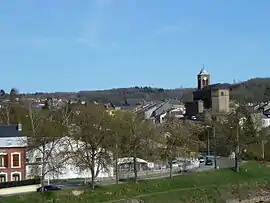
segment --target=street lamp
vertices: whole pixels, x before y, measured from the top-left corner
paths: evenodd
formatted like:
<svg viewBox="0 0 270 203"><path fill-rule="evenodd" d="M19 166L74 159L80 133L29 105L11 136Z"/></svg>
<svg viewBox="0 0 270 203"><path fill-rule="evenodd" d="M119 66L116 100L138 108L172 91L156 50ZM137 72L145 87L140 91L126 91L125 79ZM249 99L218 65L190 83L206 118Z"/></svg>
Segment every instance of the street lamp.
<svg viewBox="0 0 270 203"><path fill-rule="evenodd" d="M240 149L239 140L239 125L238 125L235 127L236 131L236 142L235 155L235 159L234 157L235 161L235 171L238 172L239 172L239 162L238 164L239 160ZM232 126L229 128L234 129L234 127Z"/></svg>
<svg viewBox="0 0 270 203"><path fill-rule="evenodd" d="M211 126L207 125L206 128L209 129L209 128L212 129L213 136L214 146L214 166L216 170L217 168L217 155L216 150L217 152L216 145L216 130L214 126L212 124ZM208 129L207 131L207 143L208 157L210 154L210 134Z"/></svg>
<svg viewBox="0 0 270 203"><path fill-rule="evenodd" d="M206 126L207 130L207 155L210 156L210 135L209 128L212 128L208 125Z"/></svg>
<svg viewBox="0 0 270 203"><path fill-rule="evenodd" d="M217 168L217 154L216 139L216 130L214 126L212 126L213 135L214 143L214 164L216 170Z"/></svg>

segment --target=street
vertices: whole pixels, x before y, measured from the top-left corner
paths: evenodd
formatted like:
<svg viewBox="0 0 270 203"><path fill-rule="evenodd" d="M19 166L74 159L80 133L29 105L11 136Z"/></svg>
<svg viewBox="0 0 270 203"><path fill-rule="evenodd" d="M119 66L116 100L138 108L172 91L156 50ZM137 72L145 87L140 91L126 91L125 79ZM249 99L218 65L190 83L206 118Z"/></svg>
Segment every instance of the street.
<svg viewBox="0 0 270 203"><path fill-rule="evenodd" d="M71 180L67 180L55 182L53 181L50 183L59 187L64 190L75 189L85 188L89 186L84 184L84 180L80 179L75 179ZM156 172L154 173L150 171L145 175L140 175L138 176L138 180L146 180L157 179L168 178L169 176L169 171L167 170L168 171L164 171ZM214 170L214 158L209 158L213 160L213 165L206 165L203 163L200 164L200 167L192 169L186 172L180 173L174 173L173 176L186 175L184 174L195 172L200 172L205 171ZM217 165L220 169L223 168L229 168L233 166L234 162L234 160L226 157L217 157ZM115 184L115 180L113 178L109 180L97 181L96 187L103 187ZM128 182L127 181L120 181L119 184L123 184ZM18 195L20 194L15 194Z"/></svg>
<svg viewBox="0 0 270 203"><path fill-rule="evenodd" d="M84 187L84 181L82 180L69 180L69 181L53 183L58 186L62 189L68 189ZM152 173L154 172L149 171L147 175L138 175L138 180L143 180L158 179L165 178L169 177L169 171L167 170L168 171L163 171ZM200 167L192 169L186 172L181 173L183 174L178 173L174 173L173 176L183 175L186 173L195 172L199 172L211 170L214 170L214 157L209 158L213 161L213 165L206 165L203 163L200 164ZM229 168L233 166L234 162L234 160L227 157L217 157L217 164L218 168ZM115 181L116 180L113 179L109 180L97 181L97 187L102 187L110 185L115 184ZM118 183L122 184L128 182L126 181L121 181Z"/></svg>

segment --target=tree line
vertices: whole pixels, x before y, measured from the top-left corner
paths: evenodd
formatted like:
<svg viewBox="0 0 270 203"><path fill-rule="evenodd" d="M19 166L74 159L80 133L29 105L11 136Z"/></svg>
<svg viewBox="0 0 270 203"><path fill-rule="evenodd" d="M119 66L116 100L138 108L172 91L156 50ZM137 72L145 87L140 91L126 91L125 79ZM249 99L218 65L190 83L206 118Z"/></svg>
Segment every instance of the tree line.
<svg viewBox="0 0 270 203"><path fill-rule="evenodd" d="M45 98L50 97L70 99L75 99L87 101L96 101L102 103L111 102L115 105L123 105L127 99L131 99L141 101L145 100L148 101L158 101L170 99L176 99L184 102L188 102L193 100L193 92L197 88L184 88L168 89L148 87L132 87L128 88L119 88L107 90L91 91L82 91L75 93L66 93L62 92L54 93L46 93L24 94L24 96L29 97L40 97ZM254 78L249 80L242 82L235 83L230 85L231 91L230 98L234 100L238 103L242 103L249 102L256 103L270 100L270 78Z"/></svg>
<svg viewBox="0 0 270 203"><path fill-rule="evenodd" d="M159 126L155 125L152 121L144 119L142 115L126 111L116 111L105 108L104 105L94 104L77 105L66 104L64 107L55 109L51 108L36 110L29 108L24 121L22 121L24 128L24 132L28 137L28 150L39 151L41 155L42 172L41 177L43 182L46 175L50 173L60 173L64 168L65 164L71 163L81 171L88 170L91 174L91 181L92 189L94 189L97 176L101 170L107 170L112 166L114 167L116 183L119 184L119 175L118 162L119 158L127 157L131 157L133 164L134 182L138 182L138 166L137 162L138 158L146 159L151 161L158 160L169 164L170 170L170 177L172 177L172 162L176 157L183 156L189 156L191 152L198 150L197 144L199 144L198 134L199 130L194 123L186 121L182 121L171 118L165 125Z"/></svg>
<svg viewBox="0 0 270 203"><path fill-rule="evenodd" d="M262 148L266 144L268 139L264 130L259 123L255 122L253 117L243 105L230 114L219 118L210 114L205 116L205 120L197 122L170 117L169 116L163 124L156 124L149 120L144 119L143 115L127 111L117 111L107 108L103 105L88 103L83 105L67 103L60 107L54 107L46 104L42 109L35 109L31 103L24 103L19 99L13 99L10 97L7 101L1 101L1 123L6 124L12 124L21 123L23 127L23 132L28 138L28 152L40 153L41 175L42 184L44 184L44 177L51 173L62 174L66 164L72 164L81 171L86 170L90 171L91 177L92 189L94 189L97 176L101 170L107 170L109 166L114 166L116 183L119 183L118 159L124 157L131 157L133 161L134 182L138 182L138 169L137 158L147 159L149 161L168 163L169 167L169 176L172 178L173 161L178 157L184 157L197 156L197 153L207 148L209 140L213 141L210 147L215 156L219 154L226 156L234 152L235 156L235 170L239 172L239 161L244 158L254 158L249 154L252 146L258 144Z"/></svg>

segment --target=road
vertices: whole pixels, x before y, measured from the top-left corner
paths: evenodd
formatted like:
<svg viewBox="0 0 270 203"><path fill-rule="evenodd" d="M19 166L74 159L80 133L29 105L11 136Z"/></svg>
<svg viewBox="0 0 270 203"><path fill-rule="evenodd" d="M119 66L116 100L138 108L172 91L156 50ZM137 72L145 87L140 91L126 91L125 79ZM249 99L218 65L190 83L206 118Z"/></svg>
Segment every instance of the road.
<svg viewBox="0 0 270 203"><path fill-rule="evenodd" d="M227 157L217 157L217 167L221 169L222 168L228 168L233 167L234 163L234 160ZM208 166L203 164L201 164L199 168L195 169L196 172L207 171L205 170L210 170L214 169L214 157L209 158L212 160L213 164L212 166Z"/></svg>
<svg viewBox="0 0 270 203"><path fill-rule="evenodd" d="M84 181L82 180L68 180L70 181L57 182L52 183L64 190L73 189L85 188ZM158 173L152 174L154 173L149 172L148 175L142 175L137 178L140 180L159 179L170 177L168 171L163 171ZM217 166L220 168L229 168L233 166L234 162L234 160L224 157L217 157ZM197 172L207 171L210 170L214 170L214 165L208 166L207 167L204 163L200 165L200 167L193 169L185 173ZM115 184L115 180L111 179L112 180L106 180L97 182L97 187L102 187L111 185ZM181 173L175 173L177 174L173 174L173 176L183 175L186 173L179 174ZM121 181L120 184L122 184L127 183ZM214 159L212 157L213 162L214 164ZM20 194L15 194L18 195Z"/></svg>
<svg viewBox="0 0 270 203"><path fill-rule="evenodd" d="M59 182L54 184L57 185L63 189L69 189L73 188L86 187L83 185L84 181L82 180L71 180L67 182ZM149 172L148 175L142 175L138 176L138 180L142 180L157 179L165 178L169 177L169 173L166 171L162 171L164 172L154 173ZM223 168L229 168L233 166L234 162L235 161L226 157L217 157L217 165L220 169ZM213 165L208 166L204 164L205 163L200 164L200 167L193 169L187 172L187 173L194 172L199 172L211 170L214 170L214 158L212 157ZM110 185L115 184L115 180L103 180L105 181L101 181L97 182L97 186L99 186L101 187ZM180 175L183 175L179 173L177 173L173 175L175 176ZM127 183L125 182L119 181L121 182L119 183Z"/></svg>

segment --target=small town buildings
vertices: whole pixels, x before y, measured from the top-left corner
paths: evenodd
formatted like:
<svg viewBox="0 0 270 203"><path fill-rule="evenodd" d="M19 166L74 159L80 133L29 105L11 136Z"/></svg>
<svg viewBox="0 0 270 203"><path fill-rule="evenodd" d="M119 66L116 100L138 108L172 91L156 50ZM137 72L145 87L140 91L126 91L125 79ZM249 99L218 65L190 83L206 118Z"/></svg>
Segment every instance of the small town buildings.
<svg viewBox="0 0 270 203"><path fill-rule="evenodd" d="M270 117L270 103L269 101L267 102L263 102L254 106L254 110L260 112L265 115L265 116Z"/></svg>
<svg viewBox="0 0 270 203"><path fill-rule="evenodd" d="M258 125L262 128L266 128L270 126L270 117L267 116L260 112L258 113L253 114L254 122L257 123L258 123Z"/></svg>
<svg viewBox="0 0 270 203"><path fill-rule="evenodd" d="M270 126L270 116L267 116L263 114L261 116L262 122L262 126L265 128Z"/></svg>
<svg viewBox="0 0 270 203"><path fill-rule="evenodd" d="M134 161L133 157L125 157L123 158L119 158L118 161L119 171L122 172L129 172L134 170ZM146 161L146 160L140 158L136 158L137 166L137 171L144 171L155 168L154 167L154 163Z"/></svg>
<svg viewBox="0 0 270 203"><path fill-rule="evenodd" d="M185 108L184 104L180 101L176 99L168 99L170 100L162 101L149 102L139 106L134 109L134 112L139 113L143 113L145 119L150 119L155 123L163 123L166 119L167 117L171 116L181 118L183 118L185 113Z"/></svg>
<svg viewBox="0 0 270 203"><path fill-rule="evenodd" d="M27 137L23 136L21 132L22 129L20 124L18 125L0 125L0 182L4 182L17 181L24 180L26 177L26 155Z"/></svg>

